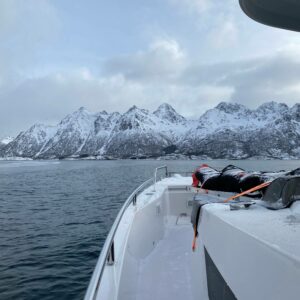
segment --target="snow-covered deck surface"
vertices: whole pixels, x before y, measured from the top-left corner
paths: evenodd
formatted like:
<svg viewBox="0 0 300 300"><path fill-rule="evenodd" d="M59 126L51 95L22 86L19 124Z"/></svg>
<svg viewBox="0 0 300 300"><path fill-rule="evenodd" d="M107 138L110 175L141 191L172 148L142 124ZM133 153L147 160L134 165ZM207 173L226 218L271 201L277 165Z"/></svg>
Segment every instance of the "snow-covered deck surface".
<svg viewBox="0 0 300 300"><path fill-rule="evenodd" d="M175 300L184 299L192 299L191 286L191 273L190 269L191 263L191 242L192 230L190 224L186 225L175 226L169 229L164 239L160 241L154 251L141 263L139 280L138 284L137 299L145 300L160 299L171 299Z"/></svg>
<svg viewBox="0 0 300 300"><path fill-rule="evenodd" d="M178 174L176 174L172 176L174 177L166 178L162 179L161 181L157 182L157 186L191 186L192 184L192 177L185 177Z"/></svg>
<svg viewBox="0 0 300 300"><path fill-rule="evenodd" d="M191 244L193 233L192 227L190 221L190 216L184 217L174 218L171 225L169 226L163 239L157 245L152 253L142 261L139 270L139 280L137 284L138 288L137 291L136 300L170 299L175 300L194 300L192 288L193 266L194 262ZM203 295L198 295L197 300L207 300L207 292L203 290Z"/></svg>
<svg viewBox="0 0 300 300"><path fill-rule="evenodd" d="M205 206L205 210L209 213L216 216L225 222L244 232L275 250L280 252L286 255L293 260L300 263L300 244L299 240L300 234L300 202L294 203L291 208L288 208L280 210L270 210L260 205L259 200L258 203L247 210L230 211L229 206L220 204L210 204Z"/></svg>

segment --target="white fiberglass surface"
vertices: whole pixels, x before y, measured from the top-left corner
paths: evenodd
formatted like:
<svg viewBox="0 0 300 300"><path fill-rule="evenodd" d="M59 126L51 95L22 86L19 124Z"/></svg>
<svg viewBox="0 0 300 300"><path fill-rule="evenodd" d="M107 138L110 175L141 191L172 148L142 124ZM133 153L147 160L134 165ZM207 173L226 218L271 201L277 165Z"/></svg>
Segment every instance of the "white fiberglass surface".
<svg viewBox="0 0 300 300"><path fill-rule="evenodd" d="M298 203L294 203L291 208L289 208L278 210L270 210L260 205L258 200L257 205L253 205L249 210L230 211L229 207L216 204L211 204L205 208L211 215L215 215L227 223L244 232L271 247L292 258L299 263L300 261L300 245L299 241L300 229L300 206Z"/></svg>
<svg viewBox="0 0 300 300"><path fill-rule="evenodd" d="M139 275L137 285L137 289L136 300L170 299L174 300L185 299L183 300L195 299L207 299L206 293L202 297L198 292L195 296L195 290L193 286L193 276L199 276L193 273L194 256L198 254L192 253L191 244L193 236L193 232L189 217L182 217L174 221L173 225L167 228L164 238L157 245L151 254L141 261L139 268ZM201 283L199 280L199 288ZM200 259L199 264L200 267Z"/></svg>

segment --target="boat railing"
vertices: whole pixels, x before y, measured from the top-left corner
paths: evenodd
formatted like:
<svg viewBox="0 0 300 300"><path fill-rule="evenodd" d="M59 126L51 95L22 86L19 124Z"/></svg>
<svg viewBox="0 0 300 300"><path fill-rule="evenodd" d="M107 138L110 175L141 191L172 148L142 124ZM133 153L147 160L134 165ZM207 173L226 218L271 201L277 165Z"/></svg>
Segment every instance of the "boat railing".
<svg viewBox="0 0 300 300"><path fill-rule="evenodd" d="M114 249L114 238L121 220L126 210L131 204L136 206L136 202L138 194L154 183L154 178L150 178L142 184L129 196L119 212L108 235L104 244L99 258L94 271L85 296L84 300L92 300L96 299L97 293L106 265L113 265L115 260Z"/></svg>
<svg viewBox="0 0 300 300"><path fill-rule="evenodd" d="M160 170L165 170L165 177L168 177L168 169L166 165L163 166L159 167L158 166L155 170L154 175L154 192L156 189L157 175Z"/></svg>

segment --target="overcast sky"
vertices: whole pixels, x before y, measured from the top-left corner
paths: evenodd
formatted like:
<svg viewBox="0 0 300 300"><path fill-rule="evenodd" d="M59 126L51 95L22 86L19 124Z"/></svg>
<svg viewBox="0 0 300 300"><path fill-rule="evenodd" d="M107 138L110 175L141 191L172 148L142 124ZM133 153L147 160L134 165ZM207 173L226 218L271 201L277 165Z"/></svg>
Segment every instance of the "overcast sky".
<svg viewBox="0 0 300 300"><path fill-rule="evenodd" d="M124 112L133 105L152 110L163 102L168 102L180 113L189 118L199 117L206 109L211 108L221 101L237 102L253 108L264 102L274 100L292 105L300 100L300 34L272 28L256 23L244 15L236 0L39 0L0 0L0 136L13 135L37 122L54 124L67 114L83 106L94 112L103 110Z"/></svg>

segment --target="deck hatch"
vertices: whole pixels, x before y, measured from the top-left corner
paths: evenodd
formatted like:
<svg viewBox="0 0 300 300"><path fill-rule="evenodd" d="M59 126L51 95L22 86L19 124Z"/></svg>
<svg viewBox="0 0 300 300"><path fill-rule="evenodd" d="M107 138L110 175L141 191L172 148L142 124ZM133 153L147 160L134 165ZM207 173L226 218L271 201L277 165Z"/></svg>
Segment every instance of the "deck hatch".
<svg viewBox="0 0 300 300"><path fill-rule="evenodd" d="M204 247L205 253L206 270L207 276L207 282L209 299L212 300L237 300L237 299L217 268L212 259L205 248Z"/></svg>

